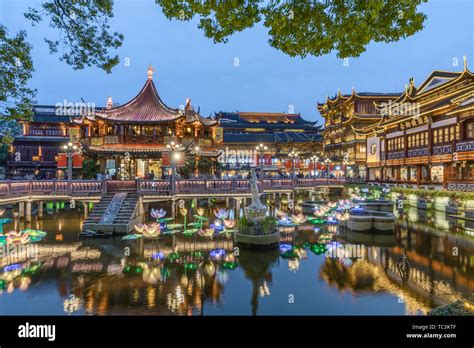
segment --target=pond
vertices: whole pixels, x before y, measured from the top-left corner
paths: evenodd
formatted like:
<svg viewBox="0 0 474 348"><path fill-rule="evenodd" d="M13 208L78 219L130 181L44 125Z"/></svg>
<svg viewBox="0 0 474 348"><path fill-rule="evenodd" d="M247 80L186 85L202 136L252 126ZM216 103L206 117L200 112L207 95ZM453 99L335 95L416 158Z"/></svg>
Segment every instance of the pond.
<svg viewBox="0 0 474 348"><path fill-rule="evenodd" d="M419 210L407 207L401 212L396 212L397 221L394 233L353 233L333 225L303 225L296 228L283 228L280 251L248 251L235 248L231 234L214 237L186 236L181 234L162 236L156 239L123 240L119 238L78 238L84 218L81 208L69 209L67 204L49 205L45 218L28 223L16 220L3 226L5 231L29 228L42 230L48 233L44 239L15 254L4 249L0 259L0 315L304 315L423 315L437 306L470 296L474 290L474 232L463 220L447 218L444 212ZM400 260L406 260L409 267L407 273L400 270ZM332 253L325 252L321 246L335 245ZM195 210L188 200L189 222ZM169 209L164 203L152 207Z"/></svg>

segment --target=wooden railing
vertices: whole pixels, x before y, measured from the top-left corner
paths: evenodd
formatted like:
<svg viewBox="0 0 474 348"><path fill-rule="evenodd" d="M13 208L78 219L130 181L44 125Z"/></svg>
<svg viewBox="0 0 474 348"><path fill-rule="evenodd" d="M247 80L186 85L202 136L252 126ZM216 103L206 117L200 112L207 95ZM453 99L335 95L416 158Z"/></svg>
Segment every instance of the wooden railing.
<svg viewBox="0 0 474 348"><path fill-rule="evenodd" d="M0 181L0 195L4 196L24 194L65 194L88 193L99 193L103 192L103 182L95 180L74 180L70 182L62 180L41 180L19 181L11 181L7 180L5 181Z"/></svg>
<svg viewBox="0 0 474 348"><path fill-rule="evenodd" d="M101 194L125 191L130 192L135 192L139 194L148 194L169 195L172 193L172 189L170 180L143 180L139 179L126 181L114 180L103 181L99 180L75 180L71 181L63 180L41 180L19 181L10 180L0 181L0 195L4 198L10 196L26 195L85 194ZM248 179L182 179L176 181L175 194L234 193L246 193L250 192L250 185ZM307 188L319 186L334 185L342 185L347 181L343 179L305 178L283 179L278 179L266 178L259 180L258 184L261 192L274 190L291 190L299 188Z"/></svg>

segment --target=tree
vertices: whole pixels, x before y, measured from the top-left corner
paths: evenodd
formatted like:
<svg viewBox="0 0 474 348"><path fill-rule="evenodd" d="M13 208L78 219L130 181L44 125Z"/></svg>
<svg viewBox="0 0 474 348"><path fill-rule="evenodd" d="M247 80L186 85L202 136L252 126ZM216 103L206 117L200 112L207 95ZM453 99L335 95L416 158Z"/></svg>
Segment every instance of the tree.
<svg viewBox="0 0 474 348"><path fill-rule="evenodd" d="M217 43L225 43L234 34L249 28L260 22L268 29L270 45L288 55L304 57L308 55L319 56L335 51L340 58L356 57L363 53L370 42L392 42L411 35L422 29L426 15L417 11L418 5L426 0L232 0L155 0L167 18L185 21L198 17L198 27L204 31L205 36ZM124 37L121 33L111 32L109 22L113 15L113 0L40 0L37 8L29 8L25 16L34 26L47 17L51 26L59 31L58 38L45 38L51 53L60 53L59 59L77 69L95 66L109 73L119 61L119 56L109 53L122 45ZM26 86L34 70L30 53L31 47L26 41L26 32L22 30L14 36L8 36L6 28L0 25L0 70L2 78L0 86L0 113L12 119L23 118L31 114L31 106L34 101L35 91Z"/></svg>
<svg viewBox="0 0 474 348"><path fill-rule="evenodd" d="M55 39L45 38L51 53L61 52L60 60L64 61L75 69L82 69L86 67L96 66L109 73L119 61L118 55L110 55L108 50L120 47L123 40L123 35L117 32L110 33L109 19L113 17L113 0L49 0L41 2L39 9L29 8L25 16L34 26L46 17L50 18L49 25L59 30L59 37ZM26 41L27 33L23 30L13 36L9 36L6 26L0 25L0 77L0 114L2 119L24 119L31 116L36 90L29 88L27 84L34 71L31 55L31 45Z"/></svg>
<svg viewBox="0 0 474 348"><path fill-rule="evenodd" d="M411 35L422 29L426 16L417 11L418 4L427 0L297 0L290 1L278 0L269 1L259 0L200 1L191 0L157 0L167 18L184 21L188 21L197 16L199 20L199 28L204 31L205 36L217 43L225 43L231 35L252 27L263 19L263 25L269 29L269 45L291 56L305 57L309 55L319 56L335 50L339 58L357 57L365 51L365 47L372 41L379 42L393 42Z"/></svg>
<svg viewBox="0 0 474 348"><path fill-rule="evenodd" d="M3 117L2 123L3 127L7 121L21 117L27 117L31 115L32 104L37 91L27 87L27 82L31 77L34 70L31 55L31 45L26 42L26 31L21 31L13 36L9 35L6 28L0 24L0 100L0 113Z"/></svg>

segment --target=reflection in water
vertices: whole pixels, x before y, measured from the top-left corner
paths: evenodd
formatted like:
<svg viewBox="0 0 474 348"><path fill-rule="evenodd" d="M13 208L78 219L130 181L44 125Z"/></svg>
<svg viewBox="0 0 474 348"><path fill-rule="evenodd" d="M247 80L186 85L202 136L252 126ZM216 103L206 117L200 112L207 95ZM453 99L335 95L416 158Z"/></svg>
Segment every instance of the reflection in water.
<svg viewBox="0 0 474 348"><path fill-rule="evenodd" d="M290 244L290 249L262 252L234 249L232 236L207 237L176 235L161 236L157 239L124 241L120 238L102 239L77 239L83 217L76 211L59 210L50 212L44 219L27 223L16 220L4 227L5 231L32 228L47 231L48 235L36 245L33 253L4 253L0 255L0 315L25 314L109 315L136 314L163 315L255 314L426 314L431 308L460 299L468 298L474 290L473 252L474 244L472 230L463 220L447 219L443 212L425 211L410 208L397 213L398 223L394 234L355 233L330 226L305 224L297 228L285 227L282 231L282 243ZM334 247L357 252L328 254ZM406 257L408 267L401 274L399 261ZM297 293L295 304L287 301L289 293ZM195 214L195 207L190 207L188 215Z"/></svg>

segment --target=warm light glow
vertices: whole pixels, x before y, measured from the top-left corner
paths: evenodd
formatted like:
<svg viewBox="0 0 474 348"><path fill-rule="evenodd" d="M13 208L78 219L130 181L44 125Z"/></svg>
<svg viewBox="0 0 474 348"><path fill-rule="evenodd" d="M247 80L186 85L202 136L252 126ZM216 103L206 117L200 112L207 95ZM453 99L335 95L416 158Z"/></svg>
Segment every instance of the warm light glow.
<svg viewBox="0 0 474 348"><path fill-rule="evenodd" d="M174 153L173 157L175 160L179 160L181 156L180 153Z"/></svg>
<svg viewBox="0 0 474 348"><path fill-rule="evenodd" d="M67 150L68 146L67 148L67 145L64 145L63 148L65 150Z"/></svg>
<svg viewBox="0 0 474 348"><path fill-rule="evenodd" d="M199 146L195 146L195 150L196 152L200 151L200 147Z"/></svg>
<svg viewBox="0 0 474 348"><path fill-rule="evenodd" d="M72 147L73 145L72 141L71 143L70 141L68 144L69 147Z"/></svg>

